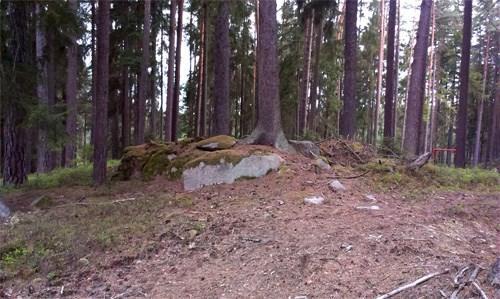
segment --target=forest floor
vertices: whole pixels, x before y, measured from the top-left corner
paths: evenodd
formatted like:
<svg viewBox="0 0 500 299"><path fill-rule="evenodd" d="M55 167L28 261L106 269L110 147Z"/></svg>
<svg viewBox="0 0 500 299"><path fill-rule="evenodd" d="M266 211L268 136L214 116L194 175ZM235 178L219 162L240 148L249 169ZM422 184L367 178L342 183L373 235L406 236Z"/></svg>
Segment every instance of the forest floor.
<svg viewBox="0 0 500 299"><path fill-rule="evenodd" d="M500 294L487 283L486 274L500 251L500 188L441 188L414 180L405 182L399 175L391 180L381 179L388 175L373 171L357 179L339 179L348 190L340 193L331 191L327 185L332 176L359 173L360 169L335 166L332 173L317 173L308 158L283 154L286 162L280 171L257 179L239 181L233 184L207 187L195 192L183 192L181 183L158 178L149 182L117 182L98 189L82 186L16 191L5 194L5 201L17 211L9 224L0 225L0 298L34 297L45 298L134 298L141 297L164 298L373 298L430 273L450 269L449 273L438 276L421 285L401 293L393 298L441 298L440 290L448 296L454 291L453 278L459 269L472 263L483 267L476 280L491 299ZM315 195L323 196L327 201L321 205L305 205L303 198ZM460 298L480 298L470 285L460 293ZM48 203L41 208L32 208L31 203L39 197ZM359 209L371 205L379 206L379 210Z"/></svg>

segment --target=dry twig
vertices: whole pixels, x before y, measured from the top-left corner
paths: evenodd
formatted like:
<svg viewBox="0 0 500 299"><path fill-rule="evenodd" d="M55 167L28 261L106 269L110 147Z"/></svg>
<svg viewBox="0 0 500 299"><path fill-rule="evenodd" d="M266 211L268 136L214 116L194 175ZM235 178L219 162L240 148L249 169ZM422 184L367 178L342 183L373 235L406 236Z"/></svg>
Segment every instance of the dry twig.
<svg viewBox="0 0 500 299"><path fill-rule="evenodd" d="M446 270L439 272L432 273L418 279L412 282L397 288L390 292L380 296L375 299L386 299L391 297L403 291L417 286L425 282L434 277L448 273L449 271L447 268Z"/></svg>

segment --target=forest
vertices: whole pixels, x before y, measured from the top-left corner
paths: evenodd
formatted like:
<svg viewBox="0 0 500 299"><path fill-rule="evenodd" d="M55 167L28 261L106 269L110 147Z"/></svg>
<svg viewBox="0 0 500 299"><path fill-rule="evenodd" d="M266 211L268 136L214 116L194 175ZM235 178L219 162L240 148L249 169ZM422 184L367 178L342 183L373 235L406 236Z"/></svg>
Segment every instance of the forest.
<svg viewBox="0 0 500 299"><path fill-rule="evenodd" d="M448 298L493 298L500 295L499 219L500 215L500 4L493 0L0 0L0 178L0 297L70 297L237 298L286 296L290 298L419 298L441 296ZM348 277L326 275L346 266L352 263ZM364 272L363 258L372 269ZM376 273L382 271L388 275L382 280ZM162 271L162 256L169 265ZM250 275L253 269L265 277ZM88 280L79 286L81 276Z"/></svg>

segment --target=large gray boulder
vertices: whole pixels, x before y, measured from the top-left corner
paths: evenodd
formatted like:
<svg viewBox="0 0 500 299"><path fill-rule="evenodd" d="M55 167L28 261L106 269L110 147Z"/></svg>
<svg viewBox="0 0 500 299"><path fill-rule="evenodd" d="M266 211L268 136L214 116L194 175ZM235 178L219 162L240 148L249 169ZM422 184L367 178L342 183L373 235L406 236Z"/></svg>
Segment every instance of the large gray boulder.
<svg viewBox="0 0 500 299"><path fill-rule="evenodd" d="M11 213L10 209L4 203L0 197L0 222L2 222L6 220L6 219L10 217Z"/></svg>
<svg viewBox="0 0 500 299"><path fill-rule="evenodd" d="M289 140L289 144L299 153L307 157L312 159L317 157L320 156L320 149L315 143L311 141L307 141Z"/></svg>
<svg viewBox="0 0 500 299"><path fill-rule="evenodd" d="M188 191L192 191L201 188L205 186L228 183L229 184L241 178L254 178L263 176L273 170L277 170L284 160L277 154L253 154L236 159L232 157L227 158L223 157L216 161L212 159L205 161L200 161L194 165L188 164L182 174L184 189Z"/></svg>

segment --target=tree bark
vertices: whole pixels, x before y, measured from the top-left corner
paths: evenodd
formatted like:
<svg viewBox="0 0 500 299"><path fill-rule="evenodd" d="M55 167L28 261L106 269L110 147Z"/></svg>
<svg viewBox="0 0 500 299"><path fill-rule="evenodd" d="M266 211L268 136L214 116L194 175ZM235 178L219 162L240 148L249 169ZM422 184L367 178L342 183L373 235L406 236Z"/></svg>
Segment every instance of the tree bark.
<svg viewBox="0 0 500 299"><path fill-rule="evenodd" d="M110 23L110 0L99 0L98 10L97 44L96 86L95 123L93 127L94 133L93 171L93 181L95 185L101 185L105 183L106 179L107 145L108 119L107 118L108 114L109 76L109 45Z"/></svg>
<svg viewBox="0 0 500 299"><path fill-rule="evenodd" d="M172 125L173 125L174 109L174 95L175 97L174 76L175 52L176 44L175 46L176 20L176 10L177 0L171 0L170 9L169 38L168 63L167 86L167 103L165 119L165 141L173 141L174 137Z"/></svg>
<svg viewBox="0 0 500 299"><path fill-rule="evenodd" d="M399 87L399 59L400 37L400 30L401 32L400 23L400 0L396 0L397 2L397 26L395 46L395 56L394 69L395 67L394 74L394 97L393 112L392 121L393 129L392 127L393 137L397 136L396 135L397 122L398 114L397 116L398 110L398 105L399 91L398 93Z"/></svg>
<svg viewBox="0 0 500 299"><path fill-rule="evenodd" d="M26 129L22 126L26 116L26 112L22 104L24 97L23 92L29 89L25 80L16 80L17 76L21 75L22 69L27 69L29 62L29 52L28 23L27 19L29 3L22 1L16 2L12 1L7 3L8 17L7 23L12 32L12 37L7 47L7 54L12 61L11 77L4 79L10 81L14 86L19 85L17 92L7 94L6 87L11 87L2 80L2 93L3 135L3 185L10 185L19 186L27 181L25 154L25 147Z"/></svg>
<svg viewBox="0 0 500 299"><path fill-rule="evenodd" d="M481 145L481 134L483 114L485 97L486 97L487 76L488 72L488 67L489 45L489 32L487 32L486 35L485 50L484 54L483 71L482 94L478 104L477 119L475 137L474 150L474 154L472 164L473 167L477 167L479 161Z"/></svg>
<svg viewBox="0 0 500 299"><path fill-rule="evenodd" d="M406 111L405 136L403 144L403 149L404 153L407 158L412 158L418 155L419 145L419 136L422 119L423 102L424 92L422 87L425 83L425 74L427 59L427 51L429 32L431 5L432 7L432 0L422 0L421 9L414 53L413 62L411 68L411 74L409 86Z"/></svg>
<svg viewBox="0 0 500 299"><path fill-rule="evenodd" d="M122 100L122 129L121 127L122 133L122 149L130 145L130 130L131 126L130 117L130 100L129 96L130 90L130 83L128 67L127 65L122 65L122 90L121 94ZM129 42L125 41L125 48L127 48Z"/></svg>
<svg viewBox="0 0 500 299"><path fill-rule="evenodd" d="M258 96L259 100L258 111L258 119L256 127L250 136L244 140L244 143L260 144L273 146L279 149L293 151L284 135L281 125L279 89L279 69L277 44L278 44L276 12L276 0L260 1L259 14L259 25L258 36L259 44L257 56L258 60L258 71L257 75L258 81Z"/></svg>
<svg viewBox="0 0 500 299"><path fill-rule="evenodd" d="M456 143L456 148L455 167L465 168L466 162L466 151L467 129L467 109L468 95L469 73L471 38L472 16L472 0L464 1L464 18L463 35L461 56L460 73L459 104L457 118Z"/></svg>
<svg viewBox="0 0 500 299"><path fill-rule="evenodd" d="M176 65L175 69L176 77L175 75L174 94L173 106L172 125L172 141L176 141L177 139L178 118L179 110L180 85L180 80L181 58L182 41L183 23L183 12L184 0L177 0L178 2L177 34L176 59Z"/></svg>
<svg viewBox="0 0 500 299"><path fill-rule="evenodd" d="M397 9L396 4L396 0L389 0L389 11L388 30L387 53L387 67L386 90L385 98L384 117L384 144L389 147L393 146L394 131L393 130L393 115L395 92L394 84L395 68L394 59L395 43L396 11Z"/></svg>
<svg viewBox="0 0 500 299"><path fill-rule="evenodd" d="M345 1L345 10L346 14L345 19L345 30L344 65L344 84L343 105L340 123L340 135L350 139L354 138L356 133L356 108L357 104L356 95L356 72L357 36L357 0L355 1Z"/></svg>
<svg viewBox="0 0 500 299"><path fill-rule="evenodd" d="M495 64L494 81L494 99L492 113L488 146L488 152L487 159L488 163L496 160L500 158L500 93L500 83L499 85L500 72L499 61L498 58L494 60ZM495 34L496 46L496 52L494 56L497 57L500 46L500 32L497 31Z"/></svg>
<svg viewBox="0 0 500 299"><path fill-rule="evenodd" d="M196 135L197 137L205 135L206 127L206 65L206 47L207 13L207 7L206 3L203 3L202 10L202 19L200 23L201 30L200 35L200 51L198 75L197 96L197 115Z"/></svg>
<svg viewBox="0 0 500 299"><path fill-rule="evenodd" d="M312 76L310 92L310 110L308 114L308 122L309 130L316 132L316 120L317 106L319 102L318 95L318 91L320 72L320 60L321 46L323 38L323 16L321 12L317 12L315 17L314 32L315 32L314 39L315 43L314 50L314 62L312 68Z"/></svg>
<svg viewBox="0 0 500 299"><path fill-rule="evenodd" d="M151 0L144 0L144 26L142 40L142 55L140 69L139 82L138 87L139 95L137 105L137 110L135 131L135 144L140 144L144 143L145 133L145 117L146 99L148 83L148 73L147 69L149 65L149 44L150 36L151 14L150 10L151 8Z"/></svg>
<svg viewBox="0 0 500 299"><path fill-rule="evenodd" d="M314 13L307 11L304 17L304 27L305 33L304 32L303 54L303 63L301 77L301 85L299 99L299 111L298 136L304 136L306 130L307 112L309 90L309 86L311 58L311 49L313 30L314 23L313 22L313 17Z"/></svg>
<svg viewBox="0 0 500 299"><path fill-rule="evenodd" d="M376 100L373 118L373 137L372 142L374 145L377 143L378 129L378 124L379 110L382 94L383 69L384 52L385 36L385 0L380 0L380 32L379 45L378 66L377 87Z"/></svg>
<svg viewBox="0 0 500 299"><path fill-rule="evenodd" d="M65 90L67 110L66 127L66 134L68 139L65 146L64 153L65 155L64 164L67 168L75 165L74 161L76 157L77 115L77 110L78 106L77 99L77 60L78 50L76 40L76 36L72 35L70 38L70 43L67 49L67 73ZM77 0L69 0L70 7L75 19L77 12Z"/></svg>
<svg viewBox="0 0 500 299"><path fill-rule="evenodd" d="M213 133L216 135L230 135L230 129L230 61L231 51L229 37L229 1L222 0L219 3L215 27L214 54L215 59L214 68L214 74L215 78L214 83L214 114L215 120Z"/></svg>
<svg viewBox="0 0 500 299"><path fill-rule="evenodd" d="M38 71L39 75L37 81L37 90L38 104L40 108L46 110L47 113L49 109L48 72L47 49L48 49L47 45L46 30L42 20L42 4L37 2L36 7L37 22L36 31L36 55ZM41 124L38 129L37 161L37 172L42 173L47 173L50 169L50 156L48 134L46 125Z"/></svg>

